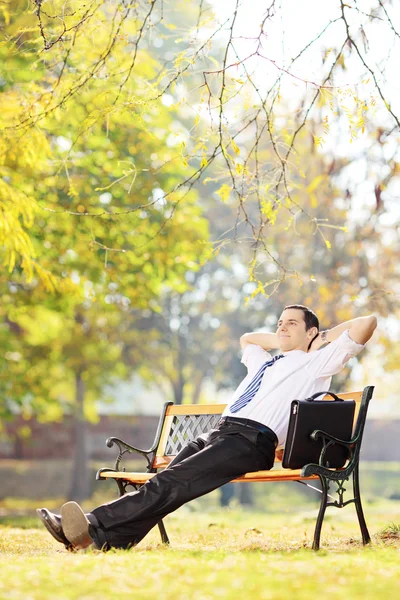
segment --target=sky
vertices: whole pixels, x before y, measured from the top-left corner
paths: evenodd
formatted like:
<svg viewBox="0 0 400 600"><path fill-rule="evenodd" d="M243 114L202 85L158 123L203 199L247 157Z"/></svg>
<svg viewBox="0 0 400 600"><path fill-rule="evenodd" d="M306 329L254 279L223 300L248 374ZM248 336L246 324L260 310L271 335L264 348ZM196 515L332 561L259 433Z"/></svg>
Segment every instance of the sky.
<svg viewBox="0 0 400 600"><path fill-rule="evenodd" d="M284 68L288 66L292 58L323 30L328 23L338 18L340 12L338 0L285 0L276 4L280 8L273 19L264 26L268 36L263 38L263 55L270 60L252 59L246 64L253 70L260 87L268 88L275 80L279 72L272 62ZM351 169L348 178L353 185L354 207L351 217L355 221L363 219L375 201L374 188L376 177L386 174L374 172L374 158L388 160L395 154L400 161L396 140L387 143L385 148L372 148L370 164L357 160L365 147L370 144L367 134L358 133L357 139L352 140L345 120L341 128L331 126L331 132L325 139L323 149L338 156L351 157L357 168ZM357 33L362 22L368 41L368 50L366 54L369 63L378 75L378 81L396 114L400 114L400 79L398 75L398 59L400 48L400 37L396 37L389 27L376 20L370 25L367 17L352 11L347 11L352 34ZM331 24L320 39L296 63L292 72L297 78L288 75L283 78L281 96L295 107L306 90L313 91L316 87L307 82L321 83L321 57L327 48L334 47L343 39L345 31L343 21ZM348 59L346 71L337 72L335 85L341 86L341 103L351 108L353 102L344 98L347 89L355 90L359 98L365 98L370 105L369 114L375 111L374 119L388 123L387 114L374 87L372 79L365 71L358 58ZM249 56L255 49L254 37L258 35L259 27L270 1L242 0L235 26L235 47L241 57ZM382 217L382 223L390 225L396 220L400 220L400 202L396 201L400 194L398 186L386 198L388 211ZM220 20L224 21L233 11L237 0L214 0L213 6ZM392 22L400 27L400 2L394 2L388 9ZM370 5L377 4L376 0L363 0L359 5L367 13ZM371 95L377 102L377 108L372 108ZM379 67L385 67L385 74L379 74ZM327 110L328 118L332 121L332 114ZM375 156L382 151L383 157Z"/></svg>

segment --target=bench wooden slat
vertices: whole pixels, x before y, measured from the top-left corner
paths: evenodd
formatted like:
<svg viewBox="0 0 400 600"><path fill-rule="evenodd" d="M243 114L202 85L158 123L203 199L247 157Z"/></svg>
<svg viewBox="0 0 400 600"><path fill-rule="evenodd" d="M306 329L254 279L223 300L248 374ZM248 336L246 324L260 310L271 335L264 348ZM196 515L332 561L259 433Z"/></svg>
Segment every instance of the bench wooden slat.
<svg viewBox="0 0 400 600"><path fill-rule="evenodd" d="M192 415L215 414L222 414L222 413L226 407L226 404L192 404L184 405L172 405L167 408L166 415Z"/></svg>
<svg viewBox="0 0 400 600"><path fill-rule="evenodd" d="M225 404L183 404L181 405L172 405L167 407L166 415L190 415L213 414L222 414L227 405ZM358 403L361 401L362 395L362 390L357 392L348 392L336 394L341 398L345 400L352 399ZM327 395L322 399L331 400L331 396Z"/></svg>
<svg viewBox="0 0 400 600"><path fill-rule="evenodd" d="M158 450L157 448L155 459L156 459L158 454L159 454L161 447L163 450L162 454L164 454L171 428L173 421L174 416L172 415L166 415L165 418L161 434L158 445ZM153 467L154 465L154 460L153 462Z"/></svg>
<svg viewBox="0 0 400 600"><path fill-rule="evenodd" d="M290 469L280 470L269 470L248 473L241 477L231 480L234 482L253 482L286 481L309 480L314 479L318 479L318 476L302 477L300 476L301 470L288 470ZM142 484L144 483L156 475L156 473L123 472L107 471L103 471L101 474L101 478L108 479L121 479L136 484Z"/></svg>
<svg viewBox="0 0 400 600"><path fill-rule="evenodd" d="M284 469L286 470L279 469L275 470L270 470L254 472L247 473L241 477L231 480L234 482L253 482L286 481L294 481L301 480L318 479L318 475L314 475L309 477L301 477L301 469L294 470Z"/></svg>

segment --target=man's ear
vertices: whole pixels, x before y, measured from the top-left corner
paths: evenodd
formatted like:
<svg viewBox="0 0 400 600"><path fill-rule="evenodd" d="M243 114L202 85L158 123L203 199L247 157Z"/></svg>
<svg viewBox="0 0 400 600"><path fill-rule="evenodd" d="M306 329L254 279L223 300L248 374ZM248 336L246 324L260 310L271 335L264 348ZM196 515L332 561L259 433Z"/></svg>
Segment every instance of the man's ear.
<svg viewBox="0 0 400 600"><path fill-rule="evenodd" d="M311 349L313 344L319 333L319 332L318 328L314 327L313 327L306 333L310 334L309 338L310 340L309 345L307 351L308 353Z"/></svg>

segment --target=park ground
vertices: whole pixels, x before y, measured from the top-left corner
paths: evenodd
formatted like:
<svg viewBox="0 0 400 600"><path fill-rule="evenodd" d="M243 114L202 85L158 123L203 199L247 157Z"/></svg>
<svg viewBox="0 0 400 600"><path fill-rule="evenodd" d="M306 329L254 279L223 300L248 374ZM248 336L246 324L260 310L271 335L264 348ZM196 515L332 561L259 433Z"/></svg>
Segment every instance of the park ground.
<svg viewBox="0 0 400 600"><path fill-rule="evenodd" d="M299 600L326 596L333 600L344 598L370 600L397 597L400 579L400 502L385 500L368 503L365 510L372 539L371 546L362 547L353 505L341 510L329 508L323 528L321 550L316 553L311 548L317 506L284 508L269 513L236 507L227 509L208 508L203 498L202 503L186 506L167 518L166 523L171 542L169 547L161 544L156 528L133 550L104 553L93 551L70 553L51 538L34 516L33 505L21 508L16 501L0 503L0 599L15 600L99 600L116 598L194 600L250 598L255 599Z"/></svg>

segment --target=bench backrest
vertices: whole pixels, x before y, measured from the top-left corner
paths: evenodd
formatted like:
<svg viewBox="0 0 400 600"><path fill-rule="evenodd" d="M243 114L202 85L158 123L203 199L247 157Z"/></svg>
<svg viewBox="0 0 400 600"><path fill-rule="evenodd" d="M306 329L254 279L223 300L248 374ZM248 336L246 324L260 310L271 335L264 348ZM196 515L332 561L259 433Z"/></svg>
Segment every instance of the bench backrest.
<svg viewBox="0 0 400 600"><path fill-rule="evenodd" d="M155 454L152 467L157 468L165 467L173 457L177 455L186 444L194 439L199 435L207 432L216 426L226 406L225 404L199 405L195 404L175 405L171 402L164 405L164 410L160 422L159 431L157 432L158 442L155 450ZM353 426L353 433L355 429L363 395L362 391L338 394L338 396L344 400L354 400L356 404ZM326 395L323 399L328 401L332 400L330 396Z"/></svg>

